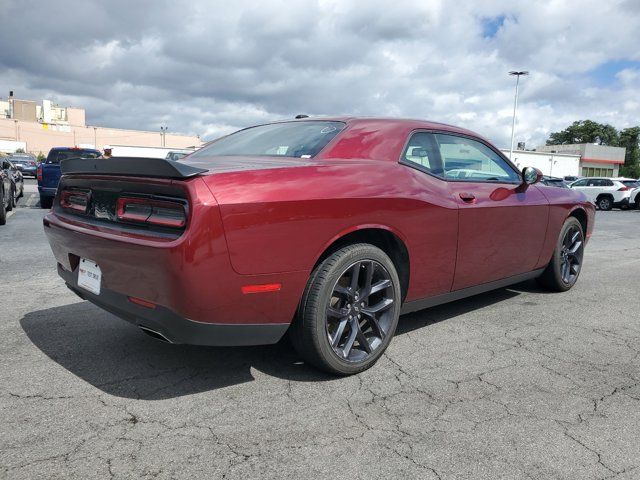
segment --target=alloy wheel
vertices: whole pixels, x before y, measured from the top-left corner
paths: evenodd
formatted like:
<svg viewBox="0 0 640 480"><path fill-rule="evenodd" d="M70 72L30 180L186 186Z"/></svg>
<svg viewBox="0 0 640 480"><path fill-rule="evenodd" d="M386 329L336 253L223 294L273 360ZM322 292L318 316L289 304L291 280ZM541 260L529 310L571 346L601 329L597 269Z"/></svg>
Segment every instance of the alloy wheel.
<svg viewBox="0 0 640 480"><path fill-rule="evenodd" d="M563 239L560 255L560 271L563 283L570 285L575 282L579 274L581 266L584 248L584 243L582 233L578 227L574 225L567 230Z"/></svg>
<svg viewBox="0 0 640 480"><path fill-rule="evenodd" d="M599 208L602 210L609 210L611 202L609 198L602 198L599 202Z"/></svg>
<svg viewBox="0 0 640 480"><path fill-rule="evenodd" d="M394 302L394 287L389 273L383 265L373 260L360 260L348 267L339 278L335 284L326 309L326 331L329 343L334 352L341 360L351 362L361 362L367 359L383 342L393 323L392 307Z"/></svg>

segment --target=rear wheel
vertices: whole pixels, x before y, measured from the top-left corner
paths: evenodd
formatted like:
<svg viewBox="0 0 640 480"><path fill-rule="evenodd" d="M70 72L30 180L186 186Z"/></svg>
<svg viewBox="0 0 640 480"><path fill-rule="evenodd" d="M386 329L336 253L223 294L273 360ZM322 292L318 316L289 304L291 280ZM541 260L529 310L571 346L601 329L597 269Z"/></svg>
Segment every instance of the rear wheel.
<svg viewBox="0 0 640 480"><path fill-rule="evenodd" d="M394 335L400 312L401 293L399 279L393 263L383 251L369 244L356 244L341 248L326 259L313 271L302 298L297 317L290 331L292 341L296 349L305 360L317 367L335 374L346 375L358 373L370 367L380 358Z"/></svg>
<svg viewBox="0 0 640 480"><path fill-rule="evenodd" d="M6 223L6 204L4 192L0 184L0 225L5 225Z"/></svg>
<svg viewBox="0 0 640 480"><path fill-rule="evenodd" d="M16 203L15 191L12 187L12 189L7 201L7 206L6 210L8 211L12 211Z"/></svg>
<svg viewBox="0 0 640 480"><path fill-rule="evenodd" d="M574 217L570 217L565 222L559 236L551 261L538 279L539 283L550 290L561 292L569 290L576 282L580 273L582 265L584 250L584 234L581 223Z"/></svg>
<svg viewBox="0 0 640 480"><path fill-rule="evenodd" d="M610 196L603 196L599 198L598 197L597 204L598 208L601 210L607 211L612 209L613 205L613 202Z"/></svg>

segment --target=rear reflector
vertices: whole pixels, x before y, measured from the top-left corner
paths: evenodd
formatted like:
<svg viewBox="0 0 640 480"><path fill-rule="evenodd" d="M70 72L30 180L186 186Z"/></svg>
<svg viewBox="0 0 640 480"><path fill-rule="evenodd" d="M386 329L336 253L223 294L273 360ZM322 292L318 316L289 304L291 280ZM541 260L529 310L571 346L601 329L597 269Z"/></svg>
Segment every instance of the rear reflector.
<svg viewBox="0 0 640 480"><path fill-rule="evenodd" d="M43 178L42 171L42 165L38 165L37 170L37 180L38 182L42 182Z"/></svg>
<svg viewBox="0 0 640 480"><path fill-rule="evenodd" d="M278 291L282 288L280 283L274 283L272 284L250 285L242 286L241 289L243 294L248 294L269 292Z"/></svg>
<svg viewBox="0 0 640 480"><path fill-rule="evenodd" d="M117 217L119 221L143 223L166 227L177 228L185 227L186 222L186 216L185 209L182 203L165 200L157 200L152 198L132 197L120 197L117 201Z"/></svg>
<svg viewBox="0 0 640 480"><path fill-rule="evenodd" d="M153 303L139 298L133 297L127 297L130 302L135 304L141 306L152 309L156 309L156 304Z"/></svg>

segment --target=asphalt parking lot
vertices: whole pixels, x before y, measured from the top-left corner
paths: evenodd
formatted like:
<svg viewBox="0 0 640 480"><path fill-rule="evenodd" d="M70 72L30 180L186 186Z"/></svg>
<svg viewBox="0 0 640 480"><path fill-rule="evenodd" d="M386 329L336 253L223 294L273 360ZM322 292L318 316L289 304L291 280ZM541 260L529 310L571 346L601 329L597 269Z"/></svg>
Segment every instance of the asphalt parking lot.
<svg viewBox="0 0 640 480"><path fill-rule="evenodd" d="M132 326L75 297L56 276L54 261L42 231L41 216L30 179L26 196L0 232L0 479L58 478L414 478L425 479L532 478L640 478L640 211L598 212L596 229L585 255L585 265L577 287L565 294L545 294L533 281L403 317L397 335L384 357L373 369L351 378L333 378L303 365L287 344L252 348L213 348L167 345L148 338Z"/></svg>

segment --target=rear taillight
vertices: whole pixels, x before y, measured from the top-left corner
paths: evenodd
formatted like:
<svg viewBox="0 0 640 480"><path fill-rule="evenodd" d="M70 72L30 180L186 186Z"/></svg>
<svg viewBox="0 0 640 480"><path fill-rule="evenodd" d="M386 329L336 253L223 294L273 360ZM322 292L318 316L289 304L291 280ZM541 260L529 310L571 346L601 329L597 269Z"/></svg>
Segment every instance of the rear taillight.
<svg viewBox="0 0 640 480"><path fill-rule="evenodd" d="M60 206L63 208L73 210L82 213L86 213L87 208L89 203L89 196L88 192L72 190L65 190L61 192L60 201Z"/></svg>
<svg viewBox="0 0 640 480"><path fill-rule="evenodd" d="M161 199L134 197L120 197L117 201L117 217L119 221L142 223L164 227L177 228L181 228L185 226L186 222L186 213L184 205L182 203L175 201Z"/></svg>
<svg viewBox="0 0 640 480"><path fill-rule="evenodd" d="M42 182L43 178L42 173L42 165L38 165L37 170L37 181Z"/></svg>
<svg viewBox="0 0 640 480"><path fill-rule="evenodd" d="M630 188L626 186L622 186L622 187L617 190L620 191L626 191L630 190Z"/></svg>

